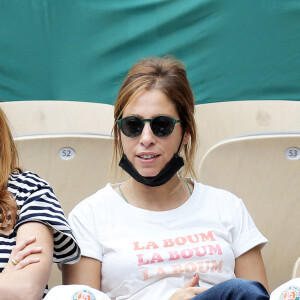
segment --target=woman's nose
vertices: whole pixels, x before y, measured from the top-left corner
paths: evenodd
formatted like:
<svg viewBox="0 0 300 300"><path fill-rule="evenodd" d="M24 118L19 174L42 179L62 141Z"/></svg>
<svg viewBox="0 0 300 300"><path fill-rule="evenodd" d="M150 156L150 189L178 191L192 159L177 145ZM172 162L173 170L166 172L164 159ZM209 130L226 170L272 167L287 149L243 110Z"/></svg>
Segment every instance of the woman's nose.
<svg viewBox="0 0 300 300"><path fill-rule="evenodd" d="M140 143L147 147L155 142L155 136L151 129L150 122L145 122L145 124L142 132L140 138Z"/></svg>

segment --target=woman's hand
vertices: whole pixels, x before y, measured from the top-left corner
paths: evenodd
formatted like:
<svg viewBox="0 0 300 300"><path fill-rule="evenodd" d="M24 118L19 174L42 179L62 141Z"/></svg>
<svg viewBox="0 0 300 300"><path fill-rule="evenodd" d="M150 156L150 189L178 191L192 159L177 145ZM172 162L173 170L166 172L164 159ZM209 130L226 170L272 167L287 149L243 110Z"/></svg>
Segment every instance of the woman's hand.
<svg viewBox="0 0 300 300"><path fill-rule="evenodd" d="M15 300L29 299L34 300L41 300L51 272L54 245L53 238L53 229L39 222L33 222L27 222L23 224L18 228L16 240L16 245L12 250L7 265L1 274L0 272L0 299Z"/></svg>
<svg viewBox="0 0 300 300"><path fill-rule="evenodd" d="M36 257L27 257L32 254L41 253L42 251L42 247L35 247L29 246L36 241L36 237L32 235L32 237L18 243L13 249L10 256L8 263L2 272L3 273L7 272L12 271L20 270L31 264L36 263L40 261L40 258Z"/></svg>
<svg viewBox="0 0 300 300"><path fill-rule="evenodd" d="M169 299L170 300L189 300L208 289L209 288L200 287L196 287L197 283L198 284L199 279L199 275L198 273L190 280L180 289L175 292Z"/></svg>

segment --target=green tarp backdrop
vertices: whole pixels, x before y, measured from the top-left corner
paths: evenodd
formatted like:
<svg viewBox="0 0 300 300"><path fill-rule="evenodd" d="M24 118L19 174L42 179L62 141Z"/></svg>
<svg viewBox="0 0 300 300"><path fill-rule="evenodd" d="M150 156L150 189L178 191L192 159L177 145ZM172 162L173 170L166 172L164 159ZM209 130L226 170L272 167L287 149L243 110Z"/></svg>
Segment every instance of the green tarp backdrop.
<svg viewBox="0 0 300 300"><path fill-rule="evenodd" d="M277 99L300 100L300 0L294 0L0 0L0 100L5 101L38 100L64 100L97 102L113 104L116 94L124 76L132 64L142 58L153 55L160 56L170 54L184 61L196 98L197 104L213 102L255 99Z"/></svg>

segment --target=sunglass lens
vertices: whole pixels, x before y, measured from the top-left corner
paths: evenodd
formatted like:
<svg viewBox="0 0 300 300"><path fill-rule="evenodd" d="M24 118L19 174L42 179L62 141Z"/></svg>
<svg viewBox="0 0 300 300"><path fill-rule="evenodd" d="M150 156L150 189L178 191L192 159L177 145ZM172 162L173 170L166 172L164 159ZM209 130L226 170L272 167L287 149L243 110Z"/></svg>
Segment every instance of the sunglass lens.
<svg viewBox="0 0 300 300"><path fill-rule="evenodd" d="M174 126L172 120L169 118L164 116L160 116L155 118L154 118L152 122L152 130L155 135L159 137L165 137L171 134L173 130Z"/></svg>
<svg viewBox="0 0 300 300"><path fill-rule="evenodd" d="M141 134L141 133L143 129L143 123L139 118L132 116L134 117L129 117L123 120L122 125L122 130L125 135L129 137L135 137Z"/></svg>

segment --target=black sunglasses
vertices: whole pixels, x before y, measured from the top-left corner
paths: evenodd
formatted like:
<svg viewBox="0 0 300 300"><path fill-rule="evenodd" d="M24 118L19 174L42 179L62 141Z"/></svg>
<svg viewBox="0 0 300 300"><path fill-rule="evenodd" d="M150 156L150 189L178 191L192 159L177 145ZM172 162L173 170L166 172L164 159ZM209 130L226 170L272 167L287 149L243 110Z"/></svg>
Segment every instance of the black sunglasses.
<svg viewBox="0 0 300 300"><path fill-rule="evenodd" d="M125 136L134 138L142 134L145 122L150 122L150 126L152 131L156 136L161 137L166 137L170 135L173 131L176 123L181 123L183 120L176 120L171 117L167 116L158 116L151 119L142 119L136 116L130 116L123 118L116 121Z"/></svg>

